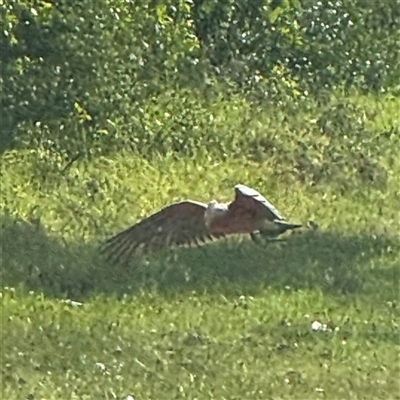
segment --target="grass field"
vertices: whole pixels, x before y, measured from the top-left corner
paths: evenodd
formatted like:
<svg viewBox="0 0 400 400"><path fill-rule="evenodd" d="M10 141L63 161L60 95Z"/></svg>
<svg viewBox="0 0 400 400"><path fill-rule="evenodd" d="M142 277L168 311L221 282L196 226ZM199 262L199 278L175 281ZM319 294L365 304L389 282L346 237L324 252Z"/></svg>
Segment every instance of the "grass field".
<svg viewBox="0 0 400 400"><path fill-rule="evenodd" d="M123 399L129 396L138 399L400 399L399 326L400 219L400 163L396 141L392 147L377 156L387 168L386 184L382 187L360 182L343 191L337 189L339 180L312 185L291 175L283 169L277 174L275 160L264 157L260 160L238 155L223 158L203 155L183 158L167 155L145 160L136 155L123 154L77 162L63 175L39 160L37 154L28 151L10 152L3 156L1 202L2 213L1 252L2 288L2 394L4 399ZM105 237L170 202L188 197L206 202L212 198L230 201L235 183L244 183L260 191L292 221L316 220L320 229L289 236L287 242L257 246L246 237L234 238L196 249L179 249L132 260L130 266L110 266L98 255L98 245ZM386 113L378 114L372 123L398 118L392 102L388 102ZM324 324L320 329L312 329L313 322ZM351 179L343 169L341 179Z"/></svg>

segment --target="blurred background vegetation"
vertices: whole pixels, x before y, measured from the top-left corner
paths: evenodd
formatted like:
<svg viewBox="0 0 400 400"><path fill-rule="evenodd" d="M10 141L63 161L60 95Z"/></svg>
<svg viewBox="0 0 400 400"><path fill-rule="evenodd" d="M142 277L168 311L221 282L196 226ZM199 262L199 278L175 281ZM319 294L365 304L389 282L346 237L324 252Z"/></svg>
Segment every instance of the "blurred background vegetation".
<svg viewBox="0 0 400 400"><path fill-rule="evenodd" d="M362 104L351 101L351 93L398 96L400 92L400 0L373 1L357 0L318 1L310 0L254 0L245 2L230 0L155 1L87 0L78 1L64 0L5 0L1 6L0 60L1 68L1 154L8 149L30 149L44 156L58 156L61 169L76 157L90 157L126 149L146 157L170 152L190 156L202 149L221 157L245 152L249 157L278 156L283 163L288 157L303 170L308 165L298 141L309 147L315 148L331 161L337 161L339 148L328 155L315 140L315 136L343 140L346 134L345 151L359 145L363 160L354 160L357 168L370 170L374 160L368 158L367 144L362 141L367 136L369 116ZM389 124L370 139L369 148L374 148L378 140L384 141L398 135L398 125ZM307 142L310 132L314 138L312 143Z"/></svg>

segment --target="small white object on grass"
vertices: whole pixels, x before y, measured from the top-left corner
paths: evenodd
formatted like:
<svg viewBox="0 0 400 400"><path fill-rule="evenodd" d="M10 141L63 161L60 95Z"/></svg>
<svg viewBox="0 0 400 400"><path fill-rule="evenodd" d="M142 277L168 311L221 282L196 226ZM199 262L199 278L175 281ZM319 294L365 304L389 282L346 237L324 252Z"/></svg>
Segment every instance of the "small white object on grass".
<svg viewBox="0 0 400 400"><path fill-rule="evenodd" d="M104 372L106 370L106 366L102 363L98 362L95 363L96 368L102 372Z"/></svg>
<svg viewBox="0 0 400 400"><path fill-rule="evenodd" d="M327 329L327 324L324 324L318 321L313 321L311 325L311 329L314 331L326 331Z"/></svg>
<svg viewBox="0 0 400 400"><path fill-rule="evenodd" d="M64 300L63 302L66 304L70 305L72 307L79 307L83 305L83 303L75 301L68 299Z"/></svg>

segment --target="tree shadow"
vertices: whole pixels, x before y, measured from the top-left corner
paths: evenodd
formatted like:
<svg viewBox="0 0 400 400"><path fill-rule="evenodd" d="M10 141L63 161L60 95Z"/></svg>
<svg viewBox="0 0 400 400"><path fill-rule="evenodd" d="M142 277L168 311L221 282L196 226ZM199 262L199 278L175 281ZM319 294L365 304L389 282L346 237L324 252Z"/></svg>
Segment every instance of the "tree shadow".
<svg viewBox="0 0 400 400"><path fill-rule="evenodd" d="M218 293L226 296L243 294L254 295L268 287L279 289L318 289L333 295L347 293L368 294L378 287L386 288L379 296L393 296L398 286L398 269L400 246L398 239L388 236L368 234L362 235L345 235L333 232L310 232L289 236L287 242L258 245L247 239L232 239L198 248L185 248L172 250L132 260L130 264L125 266L107 264L100 256L97 244L73 243L64 244L48 235L40 226L1 217L1 269L3 286L17 287L21 286L28 290L43 292L45 295L80 300L99 294L120 296L154 290L168 293L180 291Z"/></svg>

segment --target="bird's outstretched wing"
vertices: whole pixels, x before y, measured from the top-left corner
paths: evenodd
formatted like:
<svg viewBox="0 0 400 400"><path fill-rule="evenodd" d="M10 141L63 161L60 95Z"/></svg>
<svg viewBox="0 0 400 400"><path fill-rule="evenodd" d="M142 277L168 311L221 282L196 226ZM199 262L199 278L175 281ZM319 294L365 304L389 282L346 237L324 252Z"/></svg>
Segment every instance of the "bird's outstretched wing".
<svg viewBox="0 0 400 400"><path fill-rule="evenodd" d="M204 215L207 205L194 201L188 200L167 206L158 212L110 238L105 243L102 250L108 256L108 260L115 262L125 262L135 253L141 253L164 249L171 246L178 246L188 244L194 244L198 245L212 239L224 235L211 235L208 231L204 221Z"/></svg>
<svg viewBox="0 0 400 400"><path fill-rule="evenodd" d="M236 209L243 209L254 212L254 214L267 219L271 221L278 220L284 220L284 218L278 210L263 196L260 193L253 189L241 184L235 185L235 197L234 202L230 203L229 207L232 211Z"/></svg>

